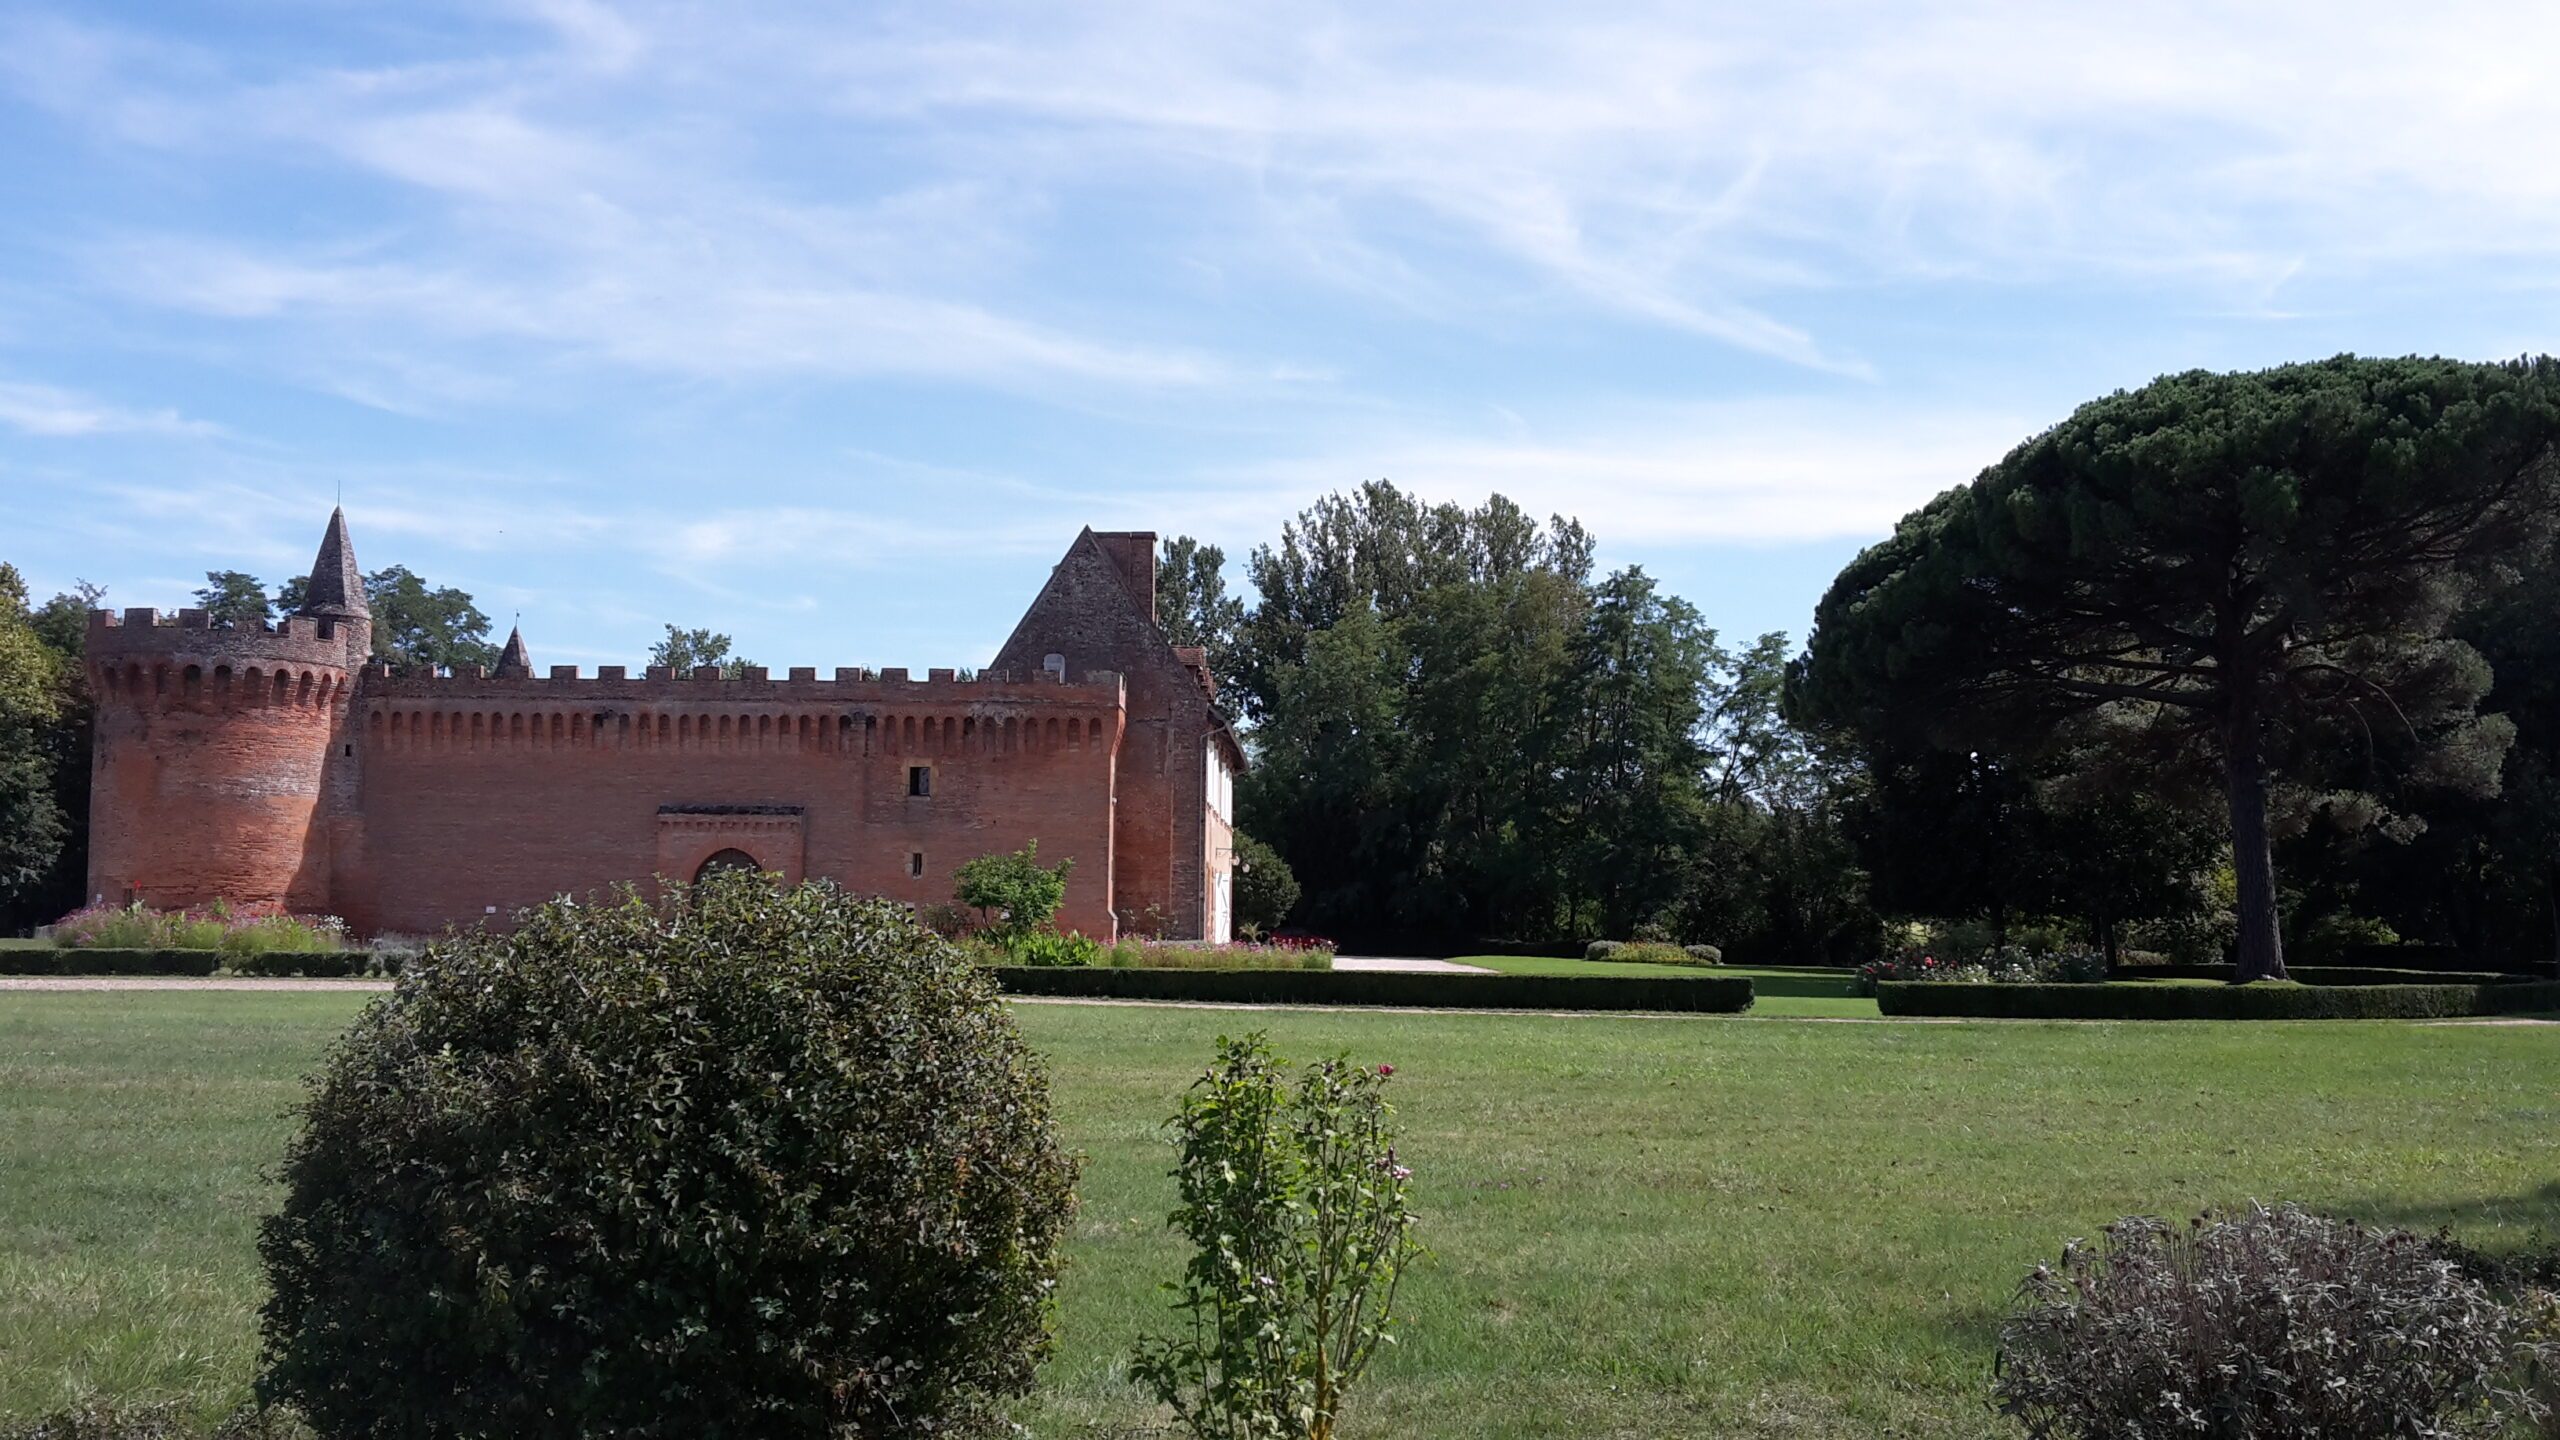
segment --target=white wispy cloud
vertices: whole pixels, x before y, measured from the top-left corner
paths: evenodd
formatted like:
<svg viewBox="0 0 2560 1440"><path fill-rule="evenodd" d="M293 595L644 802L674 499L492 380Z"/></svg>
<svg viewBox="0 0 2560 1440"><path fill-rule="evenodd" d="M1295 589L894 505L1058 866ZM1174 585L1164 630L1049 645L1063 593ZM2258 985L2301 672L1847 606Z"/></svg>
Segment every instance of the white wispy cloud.
<svg viewBox="0 0 2560 1440"><path fill-rule="evenodd" d="M207 437L222 434L220 427L209 422L190 419L171 409L132 409L108 403L88 395L48 385L0 380L0 424L27 435L58 438L137 434Z"/></svg>
<svg viewBox="0 0 2560 1440"><path fill-rule="evenodd" d="M2281 314L2288 289L2350 283L2376 267L2500 253L2549 263L2560 170L2518 162L2516 139L2560 127L2546 57L2560 51L2560 11L2509 4L2032 7L1998 4L1618 7L1607 15L1475 5L1252 7L960 5L893 10L474 0L472 9L521 21L461 56L260 65L118 30L41 17L10 26L0 84L120 139L242 166L326 162L405 194L380 222L294 239L165 226L126 235L96 278L151 301L249 322L307 325L364 372L369 349L428 373L459 344L521 345L518 367L564 359L688 377L913 375L1013 387L1201 388L1334 369L1322 355L1247 354L1187 313L1181 285L1081 304L1075 256L1210 264L1222 294L1312 283L1480 328L1610 316L1816 371L1871 377L1876 362L1824 322L1822 302L1844 290L1955 276L1998 285L2091 274L2151 277L2203 309Z"/></svg>
<svg viewBox="0 0 2560 1440"><path fill-rule="evenodd" d="M1473 505L1498 492L1538 515L1560 514L1583 520L1607 547L1657 548L1863 538L1886 533L1901 516L1938 493L1966 481L2046 422L1981 408L1880 407L1857 400L1785 400L1657 407L1555 426L1450 426L1434 430L1374 429L1317 452L1206 467L1167 486L1134 488L1111 498L1109 522L1217 536L1269 537L1315 497L1381 478L1433 500Z"/></svg>

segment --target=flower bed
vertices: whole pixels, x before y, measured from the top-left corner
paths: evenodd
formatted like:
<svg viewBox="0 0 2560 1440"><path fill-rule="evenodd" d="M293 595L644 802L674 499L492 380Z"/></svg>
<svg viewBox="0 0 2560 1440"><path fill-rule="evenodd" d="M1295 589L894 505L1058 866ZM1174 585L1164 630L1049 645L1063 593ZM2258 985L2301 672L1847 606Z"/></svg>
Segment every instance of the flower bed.
<svg viewBox="0 0 2560 1440"><path fill-rule="evenodd" d="M1942 961L1929 954L1906 953L1893 958L1869 962L1854 973L1854 986L1861 995L1877 995L1885 983L1988 985L2093 985L2108 980L2109 968L2102 953L2081 949L2039 951L2017 946L2001 946L1986 952L1979 961L1959 964Z"/></svg>
<svg viewBox="0 0 2560 1440"><path fill-rule="evenodd" d="M1723 954L1719 947L1708 945L1681 945L1663 941L1603 941L1593 941L1584 948L1583 959L1596 962L1648 964L1694 967L1709 967L1722 965Z"/></svg>
<svg viewBox="0 0 2560 1440"><path fill-rule="evenodd" d="M1117 969L1230 970L1273 969L1330 972L1336 952L1330 940L1293 939L1213 944L1202 942L1128 939L1106 949L1097 963Z"/></svg>
<svg viewBox="0 0 2560 1440"><path fill-rule="evenodd" d="M1218 944L1130 938L1106 945L1078 933L1042 930L1003 939L982 931L956 941L972 959L984 965L1043 969L1078 968L1197 970L1280 970L1331 971L1335 950L1330 940L1298 939Z"/></svg>
<svg viewBox="0 0 2560 1440"><path fill-rule="evenodd" d="M140 951L203 950L234 957L280 953L313 954L343 951L347 946L346 924L335 916L296 916L273 904L233 906L220 901L179 911L156 911L138 903L122 907L88 907L67 916L50 927L53 943L62 948Z"/></svg>

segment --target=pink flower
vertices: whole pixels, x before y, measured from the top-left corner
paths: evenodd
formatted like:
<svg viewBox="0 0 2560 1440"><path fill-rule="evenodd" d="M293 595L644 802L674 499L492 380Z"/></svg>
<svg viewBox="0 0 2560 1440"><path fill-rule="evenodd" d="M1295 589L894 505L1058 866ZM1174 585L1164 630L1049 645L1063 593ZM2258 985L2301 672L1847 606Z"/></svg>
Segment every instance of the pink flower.
<svg viewBox="0 0 2560 1440"><path fill-rule="evenodd" d="M1396 1072L1391 1064L1382 1064L1377 1067L1377 1074L1382 1078L1391 1076Z"/></svg>

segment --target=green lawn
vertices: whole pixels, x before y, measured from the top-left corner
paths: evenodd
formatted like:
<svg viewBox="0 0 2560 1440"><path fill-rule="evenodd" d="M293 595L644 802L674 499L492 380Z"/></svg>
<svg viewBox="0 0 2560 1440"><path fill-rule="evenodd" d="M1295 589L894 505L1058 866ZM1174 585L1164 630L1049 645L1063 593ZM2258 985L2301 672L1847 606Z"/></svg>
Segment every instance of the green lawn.
<svg viewBox="0 0 2560 1440"><path fill-rule="evenodd" d="M1747 977L1754 982L1754 1003L1750 1014L1763 1017L1830 1017L1877 1018L1879 1011L1874 998L1855 995L1848 971L1811 967L1693 966L1588 961L1565 958L1493 956L1461 956L1453 962L1492 969L1509 974L1664 978Z"/></svg>
<svg viewBox="0 0 2560 1440"><path fill-rule="evenodd" d="M1260 1023L1298 1057L1338 1047L1396 1065L1405 1141L1435 1259L1410 1285L1411 1339L1381 1364L1348 1437L1966 1437L2002 1434L1981 1405L1994 1320L2024 1268L2118 1214L2283 1199L2512 1247L2560 1226L2560 1043L2549 1029L2375 1024L1829 1025L1686 1017L1546 1017L1023 1005L1023 1026L1052 1060L1068 1140L1089 1156L1072 1268L1061 1290L1063 1346L1027 1419L1041 1437L1124 1436L1145 1417L1118 1364L1180 1259L1160 1222L1171 1200L1160 1121L1222 1031ZM258 1289L251 1237L299 1074L363 999L341 993L0 994L0 1416L22 1416L90 1391L224 1406L245 1391Z"/></svg>

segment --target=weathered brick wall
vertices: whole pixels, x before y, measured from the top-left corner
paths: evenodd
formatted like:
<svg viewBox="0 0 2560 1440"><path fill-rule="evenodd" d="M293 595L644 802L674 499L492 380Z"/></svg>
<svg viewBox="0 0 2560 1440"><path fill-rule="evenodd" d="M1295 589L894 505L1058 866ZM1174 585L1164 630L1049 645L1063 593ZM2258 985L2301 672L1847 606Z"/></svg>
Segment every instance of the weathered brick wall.
<svg viewBox="0 0 2560 1440"><path fill-rule="evenodd" d="M413 931L650 877L664 869L685 880L709 855L732 847L791 877L820 876L921 907L948 901L961 862L1038 840L1043 861L1074 860L1060 924L1110 937L1112 760L1122 714L1116 676L1077 686L983 681L368 680L363 701L363 868L345 901L351 920L369 930ZM930 796L909 795L911 767L930 770Z"/></svg>
<svg viewBox="0 0 2560 1440"><path fill-rule="evenodd" d="M92 824L92 892L174 907L224 897L343 914L362 931L432 932L568 894L586 895L665 874L688 879L710 856L733 849L791 878L821 876L922 907L948 901L960 863L1038 840L1044 862L1074 861L1060 924L1110 938L1123 918L1184 937L1200 935L1227 835L1206 825L1204 745L1229 744L1193 667L1174 655L1153 616L1154 536L1083 534L985 678L797 669L778 681L759 669L741 679L557 667L540 680L519 659L500 676L401 677L357 666L370 636L360 605L264 627L214 628L202 611L92 616L90 674L101 700ZM351 597L358 582L338 517L321 560ZM929 795L911 794L914 767L930 771ZM1044 670L1050 652L1067 656L1064 678Z"/></svg>
<svg viewBox="0 0 2560 1440"><path fill-rule="evenodd" d="M1117 909L1126 925L1160 924L1168 937L1197 939L1204 931L1207 902L1204 867L1205 749L1216 721L1198 676L1176 658L1154 612L1154 535L1142 533L1086 534L1068 551L993 663L996 670L1035 671L1052 654L1063 655L1070 681L1096 669L1122 673L1128 689L1128 735L1121 748L1115 877Z"/></svg>

